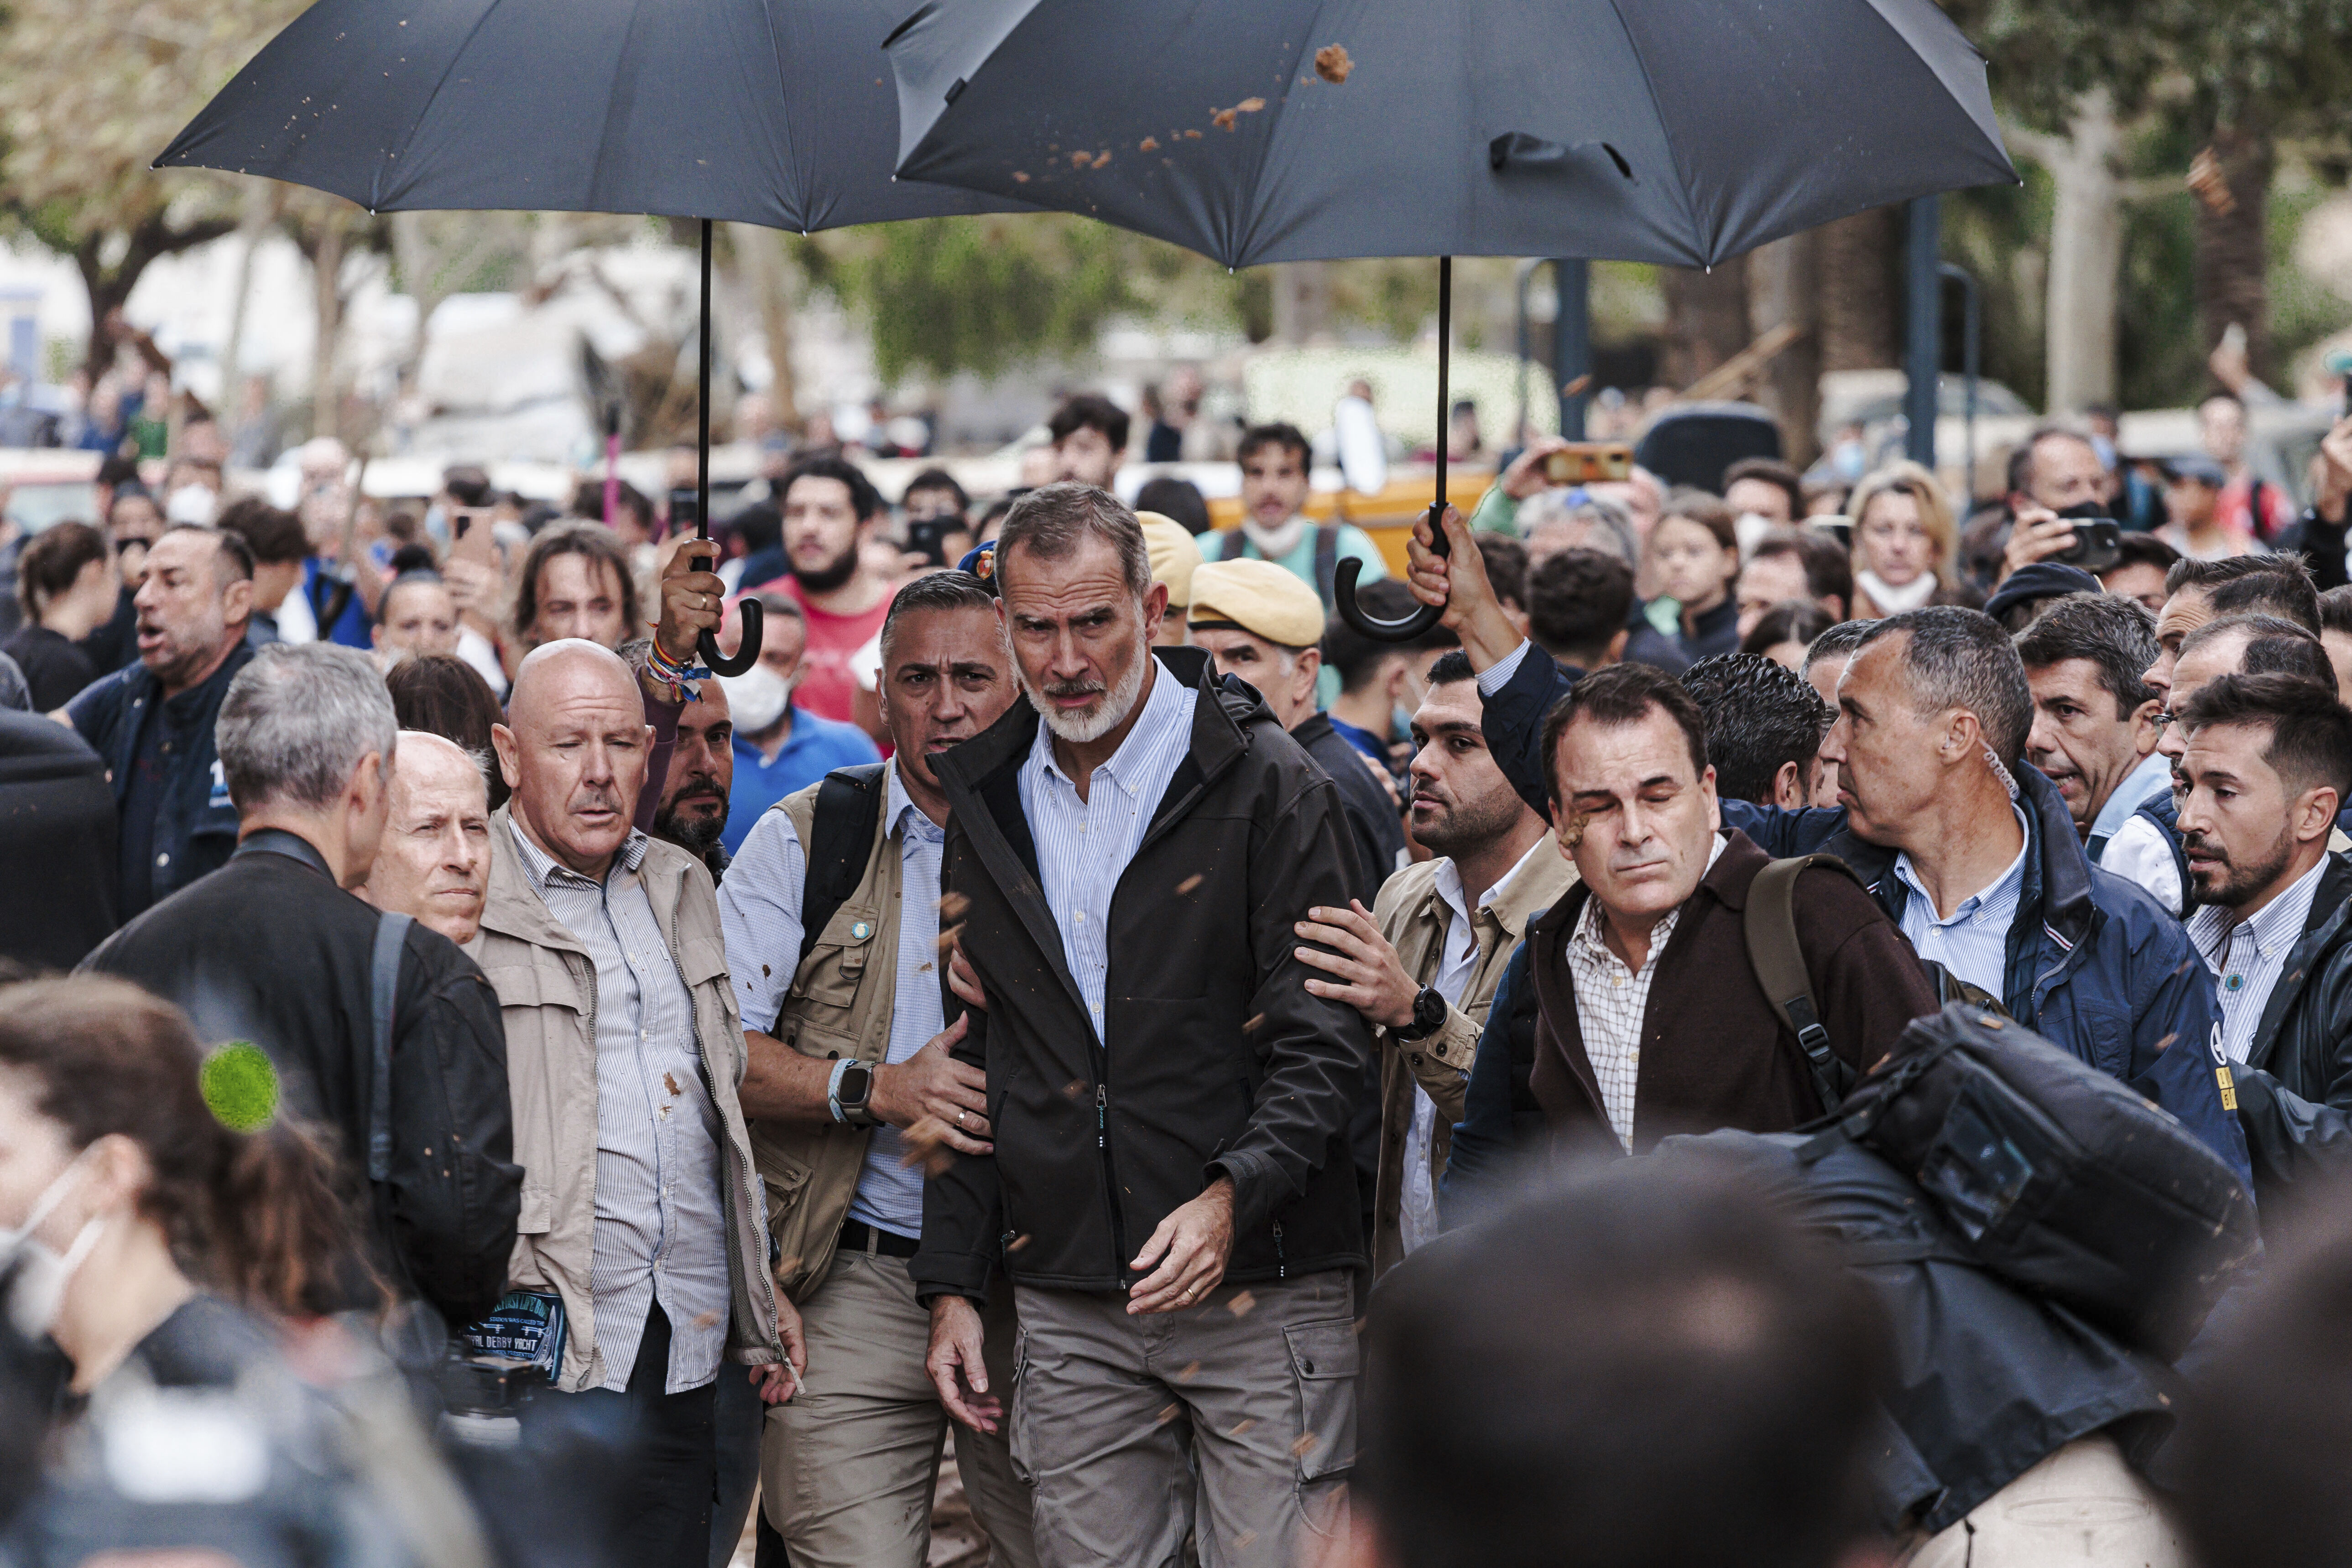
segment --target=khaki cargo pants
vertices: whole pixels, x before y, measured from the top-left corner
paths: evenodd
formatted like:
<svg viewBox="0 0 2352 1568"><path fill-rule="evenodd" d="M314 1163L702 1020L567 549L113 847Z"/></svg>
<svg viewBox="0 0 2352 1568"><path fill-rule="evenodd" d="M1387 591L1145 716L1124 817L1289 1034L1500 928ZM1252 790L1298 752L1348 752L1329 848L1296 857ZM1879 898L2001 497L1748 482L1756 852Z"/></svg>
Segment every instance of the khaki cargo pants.
<svg viewBox="0 0 2352 1568"><path fill-rule="evenodd" d="M1354 1461L1357 1352L1350 1277L1331 1271L1282 1283L1217 1287L1200 1305L1171 1313L1129 1318L1124 1296L1018 1288L1018 1336L1011 1423L1013 1464L1035 1487L1035 1543L1044 1568L1169 1568L1196 1524L1202 1568L1288 1567L1303 1531L1331 1535L1344 1528L1345 1482Z"/></svg>
<svg viewBox="0 0 2352 1568"><path fill-rule="evenodd" d="M793 1568L922 1568L930 1542L930 1519L939 1460L950 1421L925 1371L930 1313L917 1300L906 1259L845 1250L835 1255L822 1284L799 1304L809 1349L804 1387L790 1401L767 1410L761 1458L763 1513L785 1542ZM975 1519L991 1538L996 1568L1034 1568L1029 1489L1014 1477L1003 1428L993 1436L955 1427L958 1468ZM1001 1280L983 1316L985 1357L994 1389L1012 1385L1013 1340L1011 1288Z"/></svg>

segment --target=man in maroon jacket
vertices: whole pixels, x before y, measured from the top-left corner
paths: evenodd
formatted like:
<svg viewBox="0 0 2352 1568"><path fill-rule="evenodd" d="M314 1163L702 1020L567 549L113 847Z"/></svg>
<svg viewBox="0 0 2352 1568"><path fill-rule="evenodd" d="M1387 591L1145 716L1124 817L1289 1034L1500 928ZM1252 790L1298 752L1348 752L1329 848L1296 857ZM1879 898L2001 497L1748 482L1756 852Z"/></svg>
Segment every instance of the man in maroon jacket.
<svg viewBox="0 0 2352 1568"><path fill-rule="evenodd" d="M1750 886L1769 859L1739 831L1723 832L1700 710L1677 682L1647 667L1620 664L1580 679L1548 716L1544 749L1554 778L1554 825L1581 883L1528 929L1529 966L1538 1006L1530 1087L1558 1144L1609 1135L1621 1150L1647 1150L1666 1135L1717 1130L1784 1131L1823 1110L1810 1062L1752 972L1743 921ZM1912 1019L1937 1007L1933 986L1902 934L1853 879L1824 867L1800 874L1792 910L1815 1004L1832 1051L1857 1072L1883 1057Z"/></svg>

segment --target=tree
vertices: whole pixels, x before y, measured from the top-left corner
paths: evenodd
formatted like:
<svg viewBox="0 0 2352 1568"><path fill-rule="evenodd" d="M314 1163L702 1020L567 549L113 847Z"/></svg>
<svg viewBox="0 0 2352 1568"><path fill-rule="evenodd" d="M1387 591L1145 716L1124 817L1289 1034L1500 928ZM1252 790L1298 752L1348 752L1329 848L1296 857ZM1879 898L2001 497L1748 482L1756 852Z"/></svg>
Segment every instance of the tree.
<svg viewBox="0 0 2352 1568"><path fill-rule="evenodd" d="M302 8L305 0L15 0L0 23L0 213L50 248L73 260L90 296L93 363L112 353L104 327L152 261L228 234L238 225L232 181L195 172L153 172L149 163L257 46Z"/></svg>

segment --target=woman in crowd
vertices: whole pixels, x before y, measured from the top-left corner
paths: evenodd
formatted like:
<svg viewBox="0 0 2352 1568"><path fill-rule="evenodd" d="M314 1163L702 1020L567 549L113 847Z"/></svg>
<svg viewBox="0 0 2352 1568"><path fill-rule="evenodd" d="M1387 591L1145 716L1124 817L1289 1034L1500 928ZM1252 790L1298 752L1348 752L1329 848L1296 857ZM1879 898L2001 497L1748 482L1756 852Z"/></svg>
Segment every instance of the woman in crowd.
<svg viewBox="0 0 2352 1568"><path fill-rule="evenodd" d="M1877 619L1931 604L1959 603L1952 595L1952 571L1957 532L1952 509L1940 484L1929 471L1916 463L1902 460L1866 477L1853 490L1847 509L1852 529L1852 560L1856 590L1853 615L1855 619Z"/></svg>
<svg viewBox="0 0 2352 1568"><path fill-rule="evenodd" d="M184 1015L127 982L79 975L0 986L0 1226L7 1326L23 1336L52 1338L70 1369L42 1487L0 1544L0 1558L25 1568L153 1556L267 1567L368 1562L482 1563L480 1535L403 1406L317 1387L280 1348L280 1334L303 1326L314 1336L303 1368L331 1382L363 1352L323 1350L316 1315L368 1268L352 1239L327 1153L306 1133L275 1118L275 1081L254 1047L233 1047L207 1064Z"/></svg>
<svg viewBox="0 0 2352 1568"><path fill-rule="evenodd" d="M1741 565L1733 515L1722 500L1701 490L1684 489L1670 493L1648 538L1645 579L1656 585L1657 595L1642 607L1642 621L1628 640L1623 658L1678 673L1693 662L1738 649L1738 606L1730 589Z"/></svg>
<svg viewBox="0 0 2352 1568"><path fill-rule="evenodd" d="M1830 614L1817 604L1807 600L1790 600L1765 613L1740 644L1738 652L1761 655L1790 669L1801 669L1810 643L1833 624Z"/></svg>
<svg viewBox="0 0 2352 1568"><path fill-rule="evenodd" d="M426 653L403 659L384 676L401 729L441 735L473 755L493 757L492 727L504 721L501 706L479 671L456 654ZM504 805L509 792L498 767L488 768L490 808L494 811Z"/></svg>
<svg viewBox="0 0 2352 1568"><path fill-rule="evenodd" d="M26 674L35 711L47 712L63 706L102 673L78 643L110 620L117 605L118 578L107 540L96 528L79 521L64 521L47 529L24 545L18 558L18 595L26 618L22 627L0 645L0 652L15 658Z"/></svg>

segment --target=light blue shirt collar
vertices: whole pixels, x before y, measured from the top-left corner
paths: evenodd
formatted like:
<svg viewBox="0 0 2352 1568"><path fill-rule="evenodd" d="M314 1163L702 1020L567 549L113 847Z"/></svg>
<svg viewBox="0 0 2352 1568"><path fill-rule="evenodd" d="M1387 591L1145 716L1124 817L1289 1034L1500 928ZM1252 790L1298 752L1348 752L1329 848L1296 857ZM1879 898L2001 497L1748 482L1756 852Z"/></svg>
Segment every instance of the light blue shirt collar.
<svg viewBox="0 0 2352 1568"><path fill-rule="evenodd" d="M2113 837L2144 804L2172 788L2171 761L2161 752L2150 752L2118 785L2095 817L2088 837L2092 843L2099 843Z"/></svg>
<svg viewBox="0 0 2352 1568"><path fill-rule="evenodd" d="M1923 885L1906 851L1898 855L1893 870L1915 899L1924 903L1927 923L1941 926L1959 925L1979 911L2004 902L2013 908L2021 896L2025 858L2033 847L2031 826L2023 809L2012 803L2012 809L2023 837L2019 854L1998 879L1962 901L1948 918L1935 915L1935 902Z"/></svg>
<svg viewBox="0 0 2352 1568"><path fill-rule="evenodd" d="M1096 773L1108 775L1117 787L1132 797L1149 768L1141 765L1158 754L1171 731L1188 727L1192 709L1184 684L1147 651L1146 657L1151 660L1151 679L1136 721L1113 755L1097 767ZM1033 757L1053 776L1076 786L1061 768L1054 748L1053 731L1041 716L1033 744Z"/></svg>

